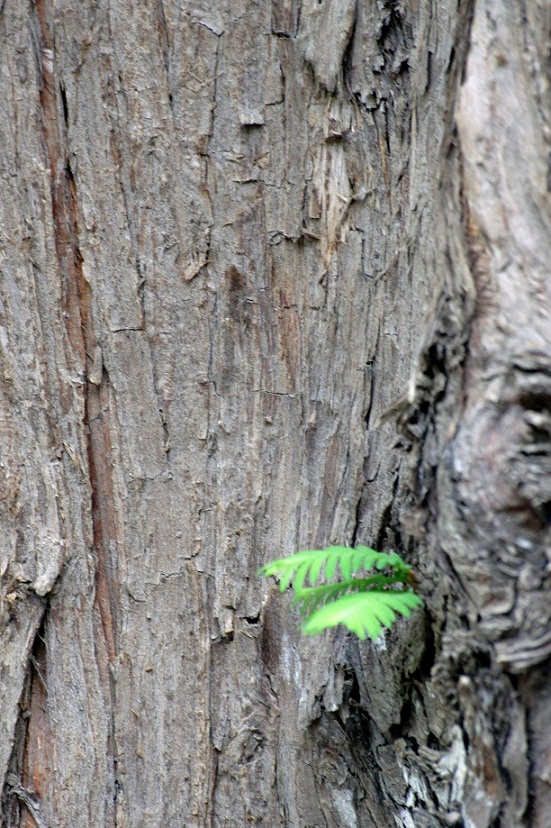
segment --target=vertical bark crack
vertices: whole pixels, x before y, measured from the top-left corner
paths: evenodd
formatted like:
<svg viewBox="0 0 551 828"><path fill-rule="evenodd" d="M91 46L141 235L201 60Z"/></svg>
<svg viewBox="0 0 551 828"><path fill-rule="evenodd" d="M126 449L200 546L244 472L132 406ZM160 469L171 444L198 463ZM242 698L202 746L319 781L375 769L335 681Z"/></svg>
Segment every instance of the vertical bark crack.
<svg viewBox="0 0 551 828"><path fill-rule="evenodd" d="M68 161L65 128L68 118L68 102L55 78L55 46L50 7L47 0L37 0L35 5L42 57L42 86L40 95L43 119L43 136L51 172L51 196L56 250L62 287L63 316L66 321L67 334L78 371L83 376L84 414L83 425L87 436L89 471L92 494L92 514L94 545L97 556L96 587L98 603L109 661L115 658L115 612L116 602L113 590L114 561L109 559L110 542L115 536L112 509L113 494L112 490L109 434L104 415L109 403L106 372L97 377L97 360L98 342L92 323L92 291L84 275L78 239L78 196L76 182ZM57 99L56 88L60 90L61 102Z"/></svg>
<svg viewBox="0 0 551 828"><path fill-rule="evenodd" d="M19 714L14 728L12 749L2 794L1 815L6 818L7 827L21 825L21 807L25 806L39 828L48 828L41 814L41 803L42 783L51 759L50 750L37 750L37 740L30 746L29 729L31 724L37 729L42 728L43 736L47 729L47 724L45 714L47 667L44 631L48 609L44 601L38 599L34 596L29 596L40 608L40 615L36 619L36 630L30 643L27 674L19 702ZM45 737L42 744L49 747L52 741Z"/></svg>
<svg viewBox="0 0 551 828"><path fill-rule="evenodd" d="M55 246L61 284L62 312L71 351L67 361L83 379L82 389L84 414L82 424L86 437L89 481L91 488L91 513L94 549L96 557L95 598L101 623L101 634L96 636L96 650L98 669L112 716L114 716L114 684L109 669L117 654L117 619L118 597L116 593L117 574L113 484L111 472L111 448L108 419L110 400L110 387L107 373L101 363L101 352L93 324L91 287L84 275L79 240L79 215L77 183L70 165L67 143L67 129L70 113L70 100L64 85L56 76L54 9L50 0L36 0L34 7L41 76L40 97L44 145L50 169L52 214ZM111 719L109 752L113 759L115 778L117 761L113 719ZM40 736L43 723L38 722L33 728L34 740ZM33 750L27 738L26 751ZM40 824L31 808L35 821Z"/></svg>

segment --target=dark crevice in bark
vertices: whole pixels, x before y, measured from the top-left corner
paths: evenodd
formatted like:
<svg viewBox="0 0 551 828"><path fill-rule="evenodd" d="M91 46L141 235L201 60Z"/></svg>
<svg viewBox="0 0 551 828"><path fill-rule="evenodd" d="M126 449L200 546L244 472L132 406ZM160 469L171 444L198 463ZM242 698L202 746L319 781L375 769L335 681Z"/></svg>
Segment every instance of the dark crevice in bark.
<svg viewBox="0 0 551 828"><path fill-rule="evenodd" d="M379 551L388 551L388 530L391 524L391 522L393 507L392 501L390 501L385 508L378 520L379 529L376 537L374 540L373 547Z"/></svg>
<svg viewBox="0 0 551 828"><path fill-rule="evenodd" d="M385 64L383 70L388 73L391 78L395 77L404 71L404 66L408 66L408 58L403 56L409 49L412 43L412 37L411 26L404 17L400 2L396 0L388 0L377 40L381 54L384 58Z"/></svg>
<svg viewBox="0 0 551 828"><path fill-rule="evenodd" d="M360 533L361 527L362 499L362 494L360 491L360 496L358 497L355 509L353 526L351 539L350 544L352 548L355 548L358 543L358 537Z"/></svg>
<svg viewBox="0 0 551 828"><path fill-rule="evenodd" d="M60 99L61 99L63 115L65 125L65 129L67 129L69 121L67 98L66 92L64 86L60 82L59 87Z"/></svg>
<svg viewBox="0 0 551 828"><path fill-rule="evenodd" d="M356 10L352 26L349 39L343 53L342 66L342 81L344 90L348 90L349 96L353 100L353 95L350 95L350 84L353 61L353 52L358 23L358 15Z"/></svg>
<svg viewBox="0 0 551 828"><path fill-rule="evenodd" d="M6 828L19 828L26 812L30 815L34 823L40 828L49 828L42 814L41 802L44 784L48 775L52 770L52 744L48 737L46 710L47 684L47 672L46 627L50 603L44 605L44 613L34 639L29 655L27 675L19 704L19 715L15 726L13 747L3 795L1 815L5 820Z"/></svg>

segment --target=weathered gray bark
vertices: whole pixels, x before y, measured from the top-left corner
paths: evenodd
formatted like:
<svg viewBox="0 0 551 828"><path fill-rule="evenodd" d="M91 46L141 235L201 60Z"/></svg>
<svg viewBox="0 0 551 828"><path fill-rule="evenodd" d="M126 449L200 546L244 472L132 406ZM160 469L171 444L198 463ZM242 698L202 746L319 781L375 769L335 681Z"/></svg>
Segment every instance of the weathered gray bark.
<svg viewBox="0 0 551 828"><path fill-rule="evenodd" d="M2 824L9 826L265 826L395 828L547 826L551 814L549 488L551 370L548 57L551 10L548 2L345 0L121 1L9 0L0 3L0 244L1 446L0 773L3 779ZM258 565L279 555L335 541L398 549L415 564L427 608L376 644L359 644L340 632L302 641L285 598L255 575Z"/></svg>

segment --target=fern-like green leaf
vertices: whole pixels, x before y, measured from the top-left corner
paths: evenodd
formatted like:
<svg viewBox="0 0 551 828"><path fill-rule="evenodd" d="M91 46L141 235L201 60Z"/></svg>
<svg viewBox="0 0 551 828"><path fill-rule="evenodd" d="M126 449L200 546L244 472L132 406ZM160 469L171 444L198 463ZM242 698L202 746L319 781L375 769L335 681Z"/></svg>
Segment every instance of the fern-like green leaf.
<svg viewBox="0 0 551 828"><path fill-rule="evenodd" d="M307 617L302 626L303 632L307 634L315 634L341 623L361 639L369 637L375 640L381 633L383 627L390 628L396 618L396 612L408 618L412 611L423 604L421 599L411 591L370 591L362 593L347 594L313 612Z"/></svg>
<svg viewBox="0 0 551 828"><path fill-rule="evenodd" d="M339 546L333 546L323 550L306 550L272 562L261 568L259 574L266 576L274 575L280 578L280 591L284 592L292 582L296 596L304 589L307 581L313 586L324 573L327 580L332 580L338 566L344 581L350 581L354 573L373 569L382 570L389 567L402 576L393 580L404 580L411 569L397 553L382 553L367 547L360 546L355 549Z"/></svg>
<svg viewBox="0 0 551 828"><path fill-rule="evenodd" d="M304 633L314 634L341 623L363 640L368 636L375 640L381 633L384 626L390 628L396 619L396 614L409 616L412 610L422 605L423 601L409 589L395 589L397 585L402 588L410 582L411 568L397 553L381 553L368 547L361 546L354 549L334 545L324 550L306 550L263 566L259 574L280 577L279 587L282 592L292 585L294 592L294 601L304 619L302 625ZM339 582L317 584L318 580L327 581L335 578L338 568L343 580ZM364 577L354 577L358 572L376 571Z"/></svg>
<svg viewBox="0 0 551 828"><path fill-rule="evenodd" d="M406 578L399 573L388 576L380 574L374 575L367 578L353 578L349 580L335 583L303 588L299 593L295 594L294 603L299 605L299 610L302 615L312 613L315 609L339 598L347 593L364 592L375 590L380 591L393 586L397 583L404 583Z"/></svg>

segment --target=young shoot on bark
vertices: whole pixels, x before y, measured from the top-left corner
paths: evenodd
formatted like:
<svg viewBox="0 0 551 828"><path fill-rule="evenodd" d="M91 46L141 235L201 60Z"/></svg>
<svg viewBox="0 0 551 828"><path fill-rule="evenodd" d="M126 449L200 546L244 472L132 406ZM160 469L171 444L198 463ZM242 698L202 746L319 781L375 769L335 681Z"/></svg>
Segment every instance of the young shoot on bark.
<svg viewBox="0 0 551 828"><path fill-rule="evenodd" d="M278 577L280 593L292 586L294 594L294 604L298 605L302 619L301 628L304 633L312 635L341 623L361 640L369 636L373 641L380 636L384 627L391 628L398 614L409 618L413 610L423 605L423 600L411 590L412 569L397 553L383 553L364 546L353 549L340 546L332 546L322 550L306 550L269 563L258 570L261 575ZM342 579L334 581L338 568ZM374 574L356 576L370 571ZM319 580L330 582L316 585Z"/></svg>

